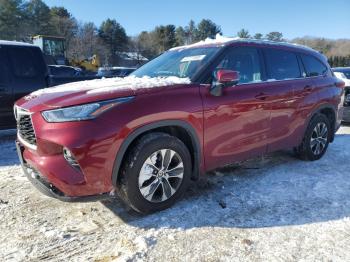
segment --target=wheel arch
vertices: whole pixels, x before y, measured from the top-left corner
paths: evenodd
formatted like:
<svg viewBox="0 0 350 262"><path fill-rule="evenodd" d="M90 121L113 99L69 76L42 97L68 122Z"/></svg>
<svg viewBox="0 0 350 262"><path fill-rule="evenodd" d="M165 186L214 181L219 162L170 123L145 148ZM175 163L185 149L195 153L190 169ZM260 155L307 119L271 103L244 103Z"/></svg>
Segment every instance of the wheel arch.
<svg viewBox="0 0 350 262"><path fill-rule="evenodd" d="M199 169L201 162L201 146L200 141L194 127L188 123L184 121L180 120L162 120L142 126L131 132L123 142L118 151L114 162L112 176L112 185L117 186L120 175L120 169L124 159L127 155L128 151L135 141L144 135L153 132L162 132L170 134L175 136L179 138L187 147L192 146L189 148L193 164L193 170L191 178L194 180L198 179L200 173ZM180 137L175 134L184 135L180 132L186 132L187 137Z"/></svg>
<svg viewBox="0 0 350 262"><path fill-rule="evenodd" d="M332 130L332 134L330 142L333 142L335 137L336 123L336 111L337 111L335 106L331 104L321 104L323 105L319 106L313 110L311 114L309 115L306 127L304 133L306 130L308 125L313 117L318 114L322 114L326 116L329 120L331 125Z"/></svg>

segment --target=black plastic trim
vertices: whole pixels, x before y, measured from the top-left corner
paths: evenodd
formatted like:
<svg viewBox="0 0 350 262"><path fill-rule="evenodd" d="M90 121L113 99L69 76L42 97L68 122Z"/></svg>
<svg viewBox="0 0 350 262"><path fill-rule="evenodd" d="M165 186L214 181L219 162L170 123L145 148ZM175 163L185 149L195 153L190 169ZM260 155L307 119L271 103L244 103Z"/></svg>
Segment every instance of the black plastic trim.
<svg viewBox="0 0 350 262"><path fill-rule="evenodd" d="M117 154L114 164L112 178L112 185L117 186L118 177L123 158L127 150L133 141L140 135L150 130L162 127L175 126L183 128L189 133L193 147L195 151L194 157L194 161L192 179L196 180L199 176L199 168L201 161L201 150L200 143L194 128L186 122L181 120L164 120L149 124L148 124L139 128L134 131L125 139L120 148Z"/></svg>

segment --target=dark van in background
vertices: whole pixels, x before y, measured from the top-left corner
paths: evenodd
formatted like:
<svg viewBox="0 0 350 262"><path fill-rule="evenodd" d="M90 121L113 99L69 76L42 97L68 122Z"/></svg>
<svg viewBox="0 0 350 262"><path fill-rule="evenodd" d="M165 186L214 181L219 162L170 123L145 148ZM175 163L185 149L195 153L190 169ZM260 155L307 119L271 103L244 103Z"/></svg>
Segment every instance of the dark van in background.
<svg viewBox="0 0 350 262"><path fill-rule="evenodd" d="M66 83L99 78L99 76L83 75L64 75L54 74L49 70L44 58L44 56L40 48L31 44L9 41L0 40L0 130L3 129L14 128L16 124L13 113L13 106L15 101L24 96L36 90L47 87Z"/></svg>
<svg viewBox="0 0 350 262"><path fill-rule="evenodd" d="M15 101L24 96L36 90L49 86L48 70L40 48L30 44L0 40L0 129L12 128L15 127L15 120L13 114L13 106Z"/></svg>

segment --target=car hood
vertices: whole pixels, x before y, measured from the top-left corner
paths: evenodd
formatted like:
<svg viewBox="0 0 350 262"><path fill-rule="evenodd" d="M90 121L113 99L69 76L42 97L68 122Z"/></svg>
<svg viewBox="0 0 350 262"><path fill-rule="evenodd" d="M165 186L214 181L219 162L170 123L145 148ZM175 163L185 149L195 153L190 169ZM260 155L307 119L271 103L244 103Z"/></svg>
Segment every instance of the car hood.
<svg viewBox="0 0 350 262"><path fill-rule="evenodd" d="M34 92L20 99L16 104L18 106L32 112L45 110L64 107L112 99L123 97L134 96L139 94L153 92L162 88L182 84L190 84L190 80L187 78L169 77L160 78L160 77L155 78L145 77L140 78L136 77L128 77L126 78L115 78L101 79L77 82L67 84L49 88L42 89Z"/></svg>

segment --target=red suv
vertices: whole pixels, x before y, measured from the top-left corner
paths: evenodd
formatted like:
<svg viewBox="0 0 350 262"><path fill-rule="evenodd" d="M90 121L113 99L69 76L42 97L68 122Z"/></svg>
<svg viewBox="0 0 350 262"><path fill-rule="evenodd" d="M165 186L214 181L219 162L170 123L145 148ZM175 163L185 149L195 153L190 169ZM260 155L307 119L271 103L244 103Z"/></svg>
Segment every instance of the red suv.
<svg viewBox="0 0 350 262"><path fill-rule="evenodd" d="M139 212L148 213L167 208L183 195L191 179L196 180L201 174L218 167L281 149L294 149L302 159L314 161L322 158L340 123L342 96L344 83L334 77L324 56L310 48L284 43L220 38L170 50L138 69L128 77L87 81L40 90L16 102L15 111L18 127L18 138L17 147L23 168L29 179L44 193L65 201L101 199L117 193L126 203Z"/></svg>

